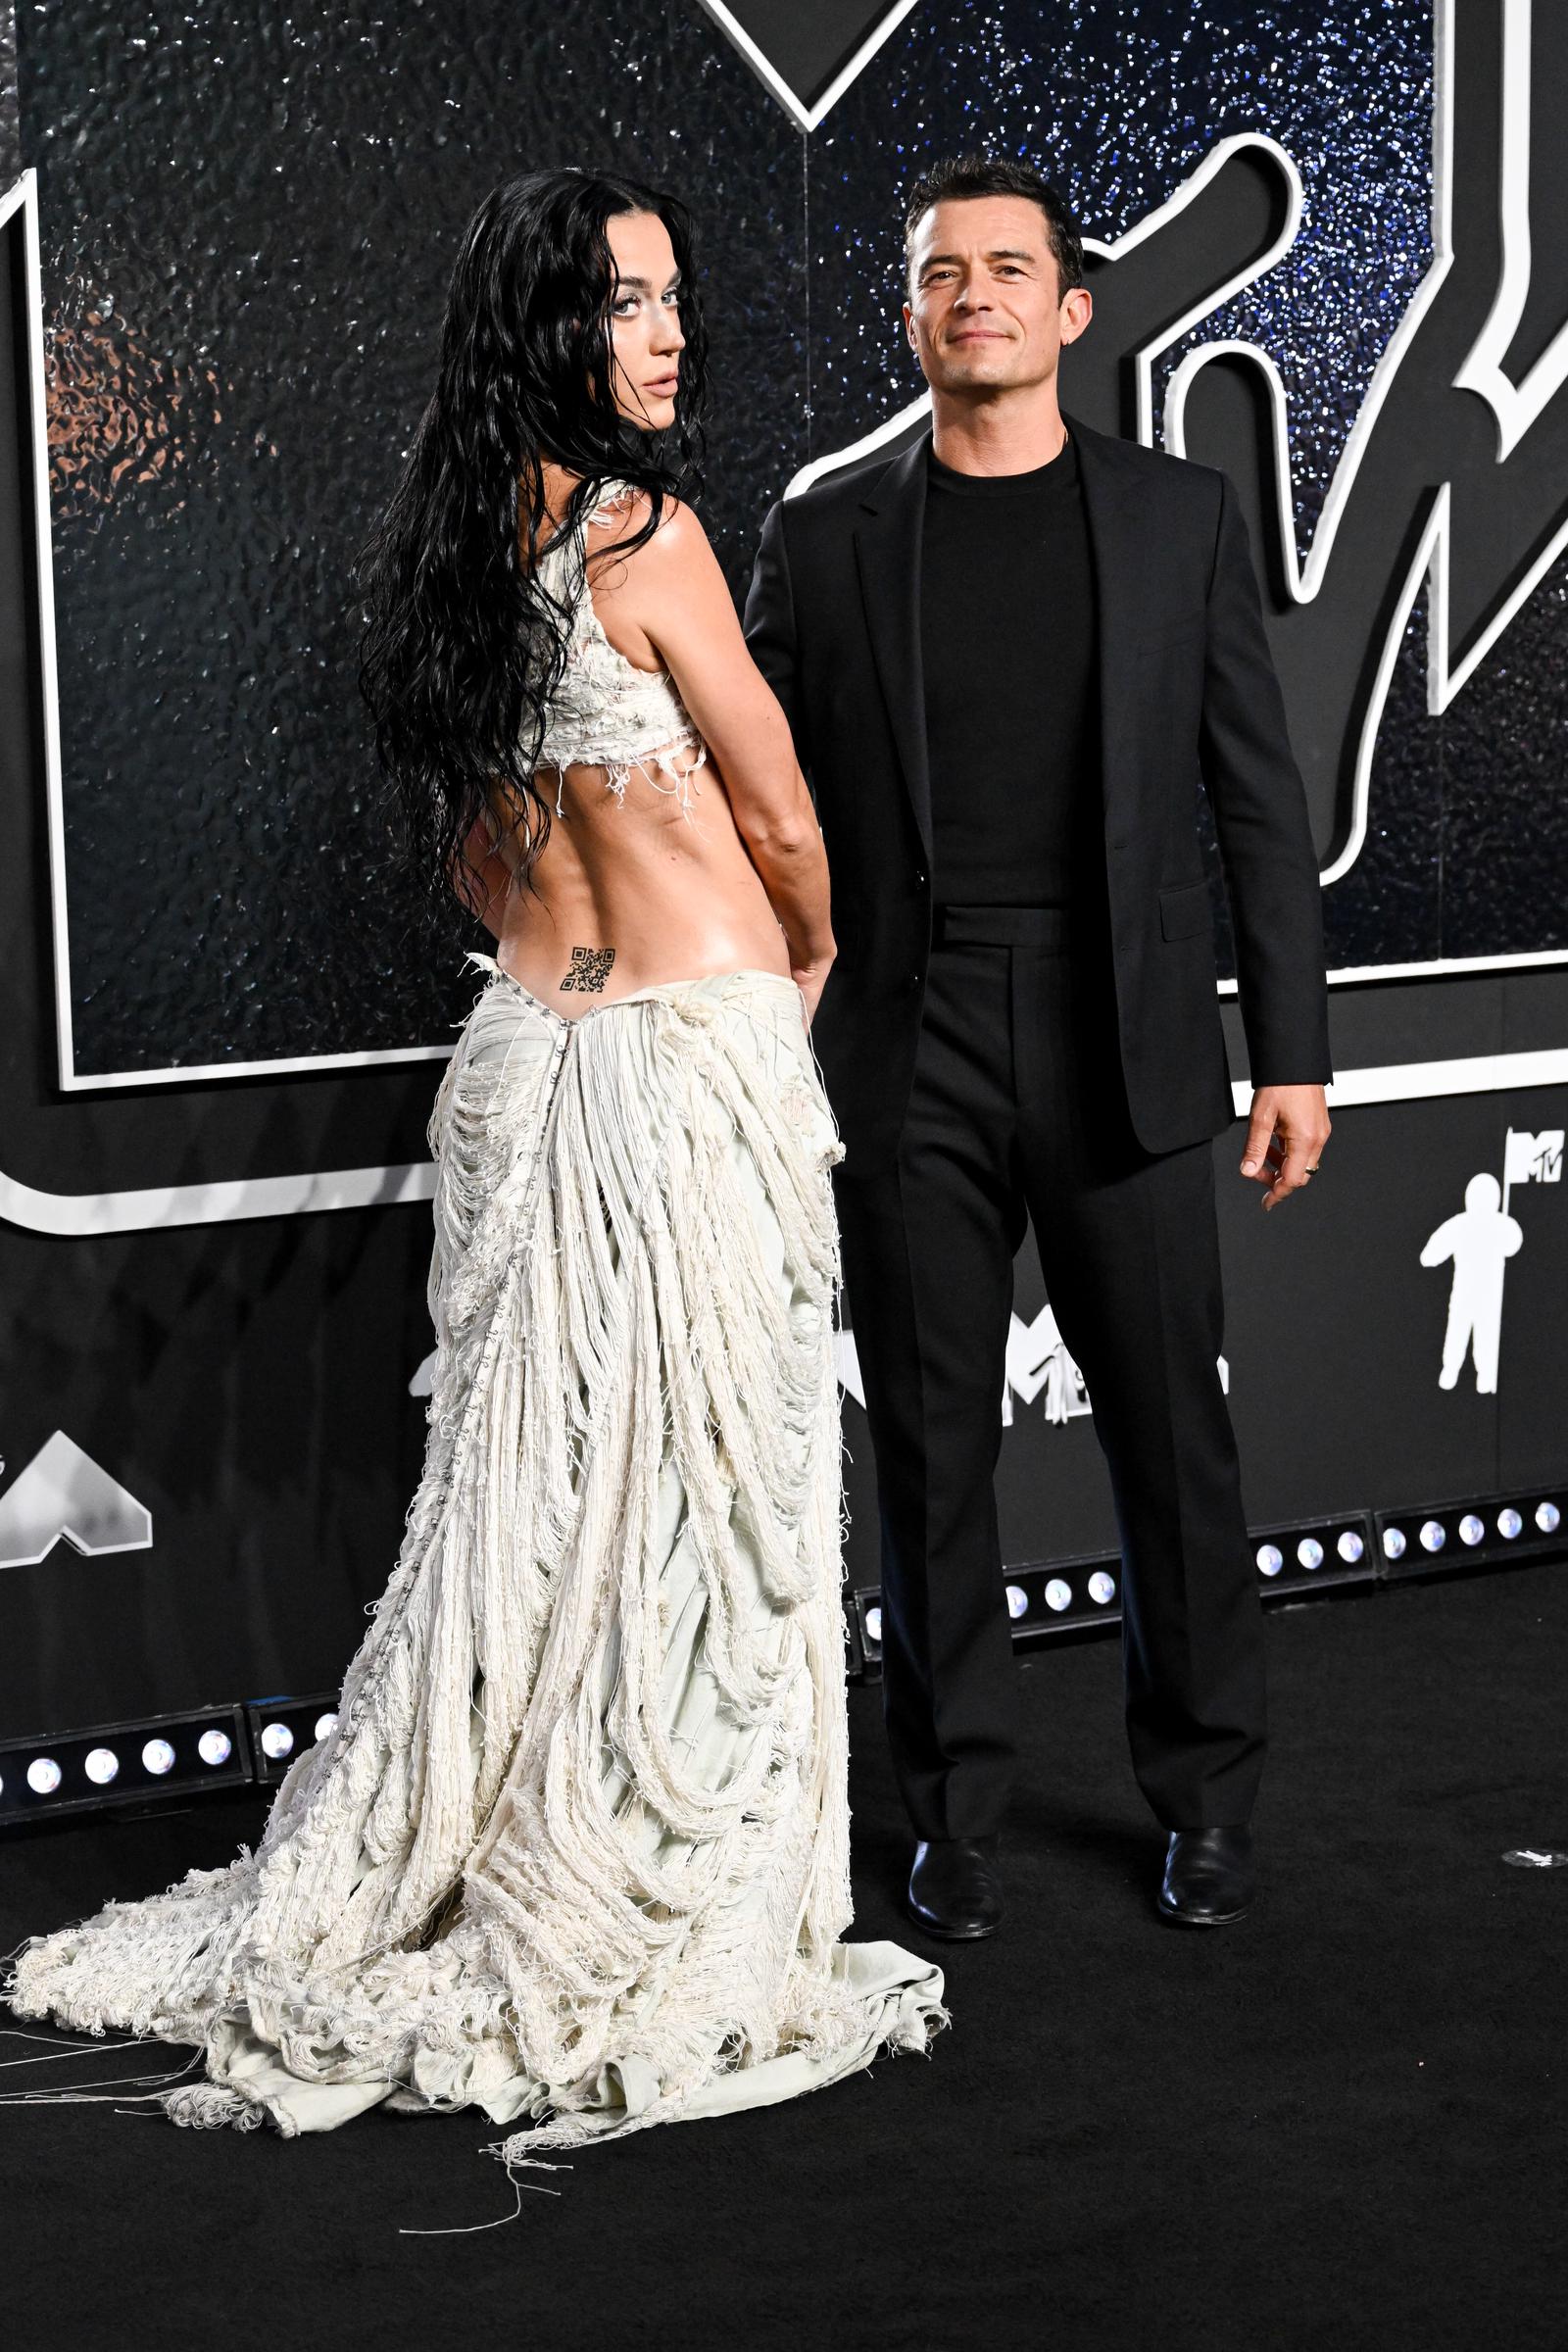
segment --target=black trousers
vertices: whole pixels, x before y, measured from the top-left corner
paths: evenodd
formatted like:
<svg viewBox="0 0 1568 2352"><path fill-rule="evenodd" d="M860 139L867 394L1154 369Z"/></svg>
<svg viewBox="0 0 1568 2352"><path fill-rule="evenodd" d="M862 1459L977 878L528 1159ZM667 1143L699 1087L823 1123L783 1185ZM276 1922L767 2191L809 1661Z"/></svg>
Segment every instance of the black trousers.
<svg viewBox="0 0 1568 2352"><path fill-rule="evenodd" d="M1051 1300L1065 1344L1084 1374L1113 1488L1120 1534L1127 1719L1135 1775L1157 1819L1169 1829L1242 1824L1251 1809L1266 1744L1261 1625L1229 1414L1218 1373L1223 1314L1210 1145L1151 1156L1135 1142L1122 1094L1109 971L1095 935L1064 946L1049 911L952 911L932 956L911 1101L895 1165L860 1175L846 1161L836 1174L849 1310L863 1377L880 1497L885 1716L901 1791L919 1838L973 1837L999 1828L1015 1767L1016 1693L994 1494L1014 1256L1032 1216ZM1043 945L975 944L997 928Z"/></svg>

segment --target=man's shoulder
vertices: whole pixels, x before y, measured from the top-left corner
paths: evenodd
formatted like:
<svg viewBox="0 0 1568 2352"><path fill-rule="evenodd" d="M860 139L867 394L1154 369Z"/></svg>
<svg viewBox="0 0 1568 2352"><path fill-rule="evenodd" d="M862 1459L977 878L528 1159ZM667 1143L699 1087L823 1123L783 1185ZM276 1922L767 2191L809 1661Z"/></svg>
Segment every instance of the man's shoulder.
<svg viewBox="0 0 1568 2352"><path fill-rule="evenodd" d="M1226 478L1218 468L1069 420L1069 429L1078 432L1081 446L1089 446L1102 466L1153 495L1185 502L1196 508L1211 511L1223 492Z"/></svg>
<svg viewBox="0 0 1568 2352"><path fill-rule="evenodd" d="M873 496L886 475L898 468L919 464L930 437L928 424L910 436L830 461L798 486L789 486L779 504L793 537L797 530L808 534L839 522Z"/></svg>

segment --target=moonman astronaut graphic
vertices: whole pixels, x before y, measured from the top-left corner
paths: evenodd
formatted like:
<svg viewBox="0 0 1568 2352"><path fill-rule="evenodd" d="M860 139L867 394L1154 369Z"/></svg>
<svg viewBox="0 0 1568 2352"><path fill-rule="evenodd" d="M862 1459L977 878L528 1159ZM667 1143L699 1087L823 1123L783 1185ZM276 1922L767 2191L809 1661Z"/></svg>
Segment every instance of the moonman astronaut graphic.
<svg viewBox="0 0 1568 2352"><path fill-rule="evenodd" d="M1456 1387L1467 1349L1472 1353L1478 1394L1496 1393L1505 1262L1520 1250L1523 1234L1518 1221L1501 1208L1501 1188L1495 1176L1482 1171L1471 1178L1465 1190L1465 1208L1440 1225L1423 1246L1420 1264L1430 1268L1451 1258L1453 1273L1439 1387L1447 1392Z"/></svg>

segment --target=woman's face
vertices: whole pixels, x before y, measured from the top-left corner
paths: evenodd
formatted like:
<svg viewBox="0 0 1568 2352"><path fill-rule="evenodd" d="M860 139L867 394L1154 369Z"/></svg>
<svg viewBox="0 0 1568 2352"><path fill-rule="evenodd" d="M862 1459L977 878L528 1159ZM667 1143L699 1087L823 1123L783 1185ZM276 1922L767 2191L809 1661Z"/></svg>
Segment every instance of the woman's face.
<svg viewBox="0 0 1568 2352"><path fill-rule="evenodd" d="M674 420L680 354L685 344L679 318L679 276L668 231L658 215L635 213L611 217L607 224L607 234L617 279L612 297L612 336L613 360L613 395L620 413L633 424L647 430L663 430Z"/></svg>

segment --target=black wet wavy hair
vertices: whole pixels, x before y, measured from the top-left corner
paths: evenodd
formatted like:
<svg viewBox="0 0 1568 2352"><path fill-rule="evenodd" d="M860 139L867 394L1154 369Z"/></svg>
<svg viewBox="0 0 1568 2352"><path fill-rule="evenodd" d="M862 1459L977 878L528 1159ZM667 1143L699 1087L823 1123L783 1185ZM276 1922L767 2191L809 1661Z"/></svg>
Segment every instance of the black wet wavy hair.
<svg viewBox="0 0 1568 2352"><path fill-rule="evenodd" d="M566 615L533 576L540 546L556 534L545 504L543 463L551 459L578 477L559 527L572 530L612 477L646 491L651 511L622 552L647 543L670 501L700 487L708 347L696 292L689 215L677 199L623 176L554 169L510 176L484 199L466 231L448 293L435 390L420 421L401 479L366 550L362 573L368 604L360 677L403 846L417 875L442 902L461 881L473 824L484 813L514 826L525 879L548 839L551 809L533 784L549 700L564 667ZM668 230L679 273L684 346L674 424L659 433L629 424L612 398L611 332L615 271L606 228L612 217L656 214Z"/></svg>

